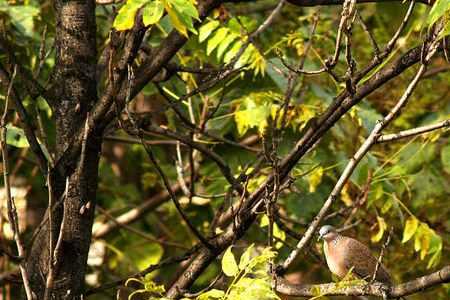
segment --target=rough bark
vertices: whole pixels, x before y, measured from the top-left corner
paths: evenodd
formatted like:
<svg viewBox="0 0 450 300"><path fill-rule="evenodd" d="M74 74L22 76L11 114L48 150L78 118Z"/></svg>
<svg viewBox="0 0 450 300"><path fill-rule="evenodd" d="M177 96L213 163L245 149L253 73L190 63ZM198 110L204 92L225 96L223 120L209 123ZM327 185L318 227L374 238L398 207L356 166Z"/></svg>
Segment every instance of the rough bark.
<svg viewBox="0 0 450 300"><path fill-rule="evenodd" d="M56 155L58 156L71 146L70 142L74 134L83 127L88 110L97 99L95 74L96 58L96 41L95 4L93 0L66 1L58 0L54 5L56 20L56 64L52 78L55 84L52 89L58 102L53 107L56 124ZM64 203L54 210L53 217L53 236L57 238L61 231L62 235L60 252L57 257L58 263L55 268L55 277L51 299L79 299L82 292L86 267L87 256L91 238L91 230L93 222L101 140L93 134L86 139L84 161L80 161L81 156L70 166L62 166L64 173L68 175L69 184L67 195L64 199ZM31 278L31 286L38 299L43 299L48 271L49 255L49 221L45 226L38 232L27 258L27 268ZM59 199L64 191L66 179L53 171L51 178L54 191L54 199ZM80 209L84 206L89 209ZM65 224L60 225L63 219Z"/></svg>

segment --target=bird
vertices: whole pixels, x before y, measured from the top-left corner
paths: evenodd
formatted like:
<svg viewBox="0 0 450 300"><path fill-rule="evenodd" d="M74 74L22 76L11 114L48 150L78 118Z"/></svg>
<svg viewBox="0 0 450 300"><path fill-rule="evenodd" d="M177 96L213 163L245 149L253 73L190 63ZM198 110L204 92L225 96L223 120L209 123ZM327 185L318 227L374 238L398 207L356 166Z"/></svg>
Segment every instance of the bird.
<svg viewBox="0 0 450 300"><path fill-rule="evenodd" d="M341 278L345 277L351 269L352 274L359 278L367 281L371 281L377 265L377 260L372 254L367 246L355 239L339 234L333 226L325 225L319 229L319 239L323 239L324 252L327 264L331 272ZM376 276L374 281L388 286L392 285L392 278L383 264L379 263Z"/></svg>

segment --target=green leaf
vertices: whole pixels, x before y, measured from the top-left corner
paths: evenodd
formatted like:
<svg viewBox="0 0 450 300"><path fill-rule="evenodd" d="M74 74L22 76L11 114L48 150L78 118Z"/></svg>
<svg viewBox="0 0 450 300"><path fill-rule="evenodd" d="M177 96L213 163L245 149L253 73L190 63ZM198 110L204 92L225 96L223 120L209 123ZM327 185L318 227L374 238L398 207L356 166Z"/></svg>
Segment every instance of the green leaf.
<svg viewBox="0 0 450 300"><path fill-rule="evenodd" d="M240 37L236 34L229 32L227 36L225 38L219 45L217 48L217 58L220 60L225 51L232 43L235 39L239 38Z"/></svg>
<svg viewBox="0 0 450 300"><path fill-rule="evenodd" d="M195 34L197 34L197 30L193 27L193 18L198 19L198 13L195 7L190 0L167 0L165 7L169 15L171 21L174 27L181 33L187 37L187 33L186 29L190 31Z"/></svg>
<svg viewBox="0 0 450 300"><path fill-rule="evenodd" d="M217 30L212 38L208 40L206 52L209 56L219 44L220 43L224 40L229 30L225 27L223 27Z"/></svg>
<svg viewBox="0 0 450 300"><path fill-rule="evenodd" d="M196 8L193 3L195 1L189 0L168 0L180 13L180 14L188 16L195 19L200 20L199 17L198 12Z"/></svg>
<svg viewBox="0 0 450 300"><path fill-rule="evenodd" d="M164 11L164 5L162 1L160 0L154 0L148 4L144 7L142 12L143 14L143 22L145 26L147 26L155 24L160 20L163 15Z"/></svg>
<svg viewBox="0 0 450 300"><path fill-rule="evenodd" d="M240 49L242 45L242 42L239 40L237 40L233 45L230 50L227 51L223 59L223 60L225 63L229 63L234 57L238 52Z"/></svg>
<svg viewBox="0 0 450 300"><path fill-rule="evenodd" d="M211 21L200 27L199 32L199 41L200 43L207 39L210 34L220 25L220 22L215 20L213 21Z"/></svg>
<svg viewBox="0 0 450 300"><path fill-rule="evenodd" d="M127 251L126 253L129 257L134 263L139 270L145 269L150 265L157 264L160 260L163 254L163 248L159 244L153 243L147 243L136 247L132 247L133 251Z"/></svg>
<svg viewBox="0 0 450 300"><path fill-rule="evenodd" d="M403 235L402 243L405 243L411 239L415 233L418 227L419 223L418 219L416 217L412 216L408 218L405 224Z"/></svg>
<svg viewBox="0 0 450 300"><path fill-rule="evenodd" d="M187 28L183 21L181 21L180 17L177 11L171 6L167 4L166 3L165 8L169 16L171 23L174 27L176 29L183 35L186 37L188 37Z"/></svg>
<svg viewBox="0 0 450 300"><path fill-rule="evenodd" d="M450 173L450 142L449 144L445 146L442 148L440 153L441 157L441 161L445 171L448 173Z"/></svg>
<svg viewBox="0 0 450 300"><path fill-rule="evenodd" d="M258 128L260 133L262 133L267 125L267 119L270 115L271 110L269 106L267 105L256 103L254 97L256 98L259 96L255 94L256 95L250 95L242 100L241 108L245 108L235 112L235 122L236 122L239 135L244 135L248 129L256 127Z"/></svg>
<svg viewBox="0 0 450 300"><path fill-rule="evenodd" d="M29 147L29 145L25 135L24 130L11 124L9 124L5 127L7 128L6 139L6 143L9 145L19 148L25 148Z"/></svg>
<svg viewBox="0 0 450 300"><path fill-rule="evenodd" d="M277 239L275 244L275 248L278 249L280 249L284 244L280 241L285 241L286 237L286 233L282 230L279 227L275 222L273 225L273 236Z"/></svg>
<svg viewBox="0 0 450 300"><path fill-rule="evenodd" d="M200 300L205 300L214 299L218 299L222 298L225 294L224 291L216 289L212 289L202 294L195 299Z"/></svg>
<svg viewBox="0 0 450 300"><path fill-rule="evenodd" d="M251 244L245 251L242 255L240 259L239 265L239 269L242 270L244 270L248 264L250 260L252 251L253 251L254 245L255 244Z"/></svg>
<svg viewBox="0 0 450 300"><path fill-rule="evenodd" d="M194 27L192 18L198 17L198 13L197 15L193 13L191 8L188 7L193 4L188 0L167 0L165 3L165 8L169 16L171 22L174 27L181 33L186 37L188 37L187 29L188 30L197 35L197 31ZM192 8L196 11L195 7Z"/></svg>
<svg viewBox="0 0 450 300"><path fill-rule="evenodd" d="M427 18L427 19L426 23L430 26L432 25L440 18L449 10L450 10L450 1L448 0L437 0L434 4Z"/></svg>
<svg viewBox="0 0 450 300"><path fill-rule="evenodd" d="M225 252L222 259L221 264L222 262L222 269L225 275L232 277L236 276L239 271L239 269L234 256L231 250L232 246L230 246Z"/></svg>
<svg viewBox="0 0 450 300"><path fill-rule="evenodd" d="M147 2L149 0L128 0L125 5L122 6L119 11L114 21L113 26L115 28L120 31L127 30L131 29L133 27L136 14L139 8Z"/></svg>
<svg viewBox="0 0 450 300"><path fill-rule="evenodd" d="M33 34L34 17L39 16L39 8L35 7L31 5L16 5L12 6L0 4L0 12L5 11L11 18L11 22L17 27L19 31L28 36L32 36Z"/></svg>
<svg viewBox="0 0 450 300"><path fill-rule="evenodd" d="M427 265L428 270L429 269L437 266L441 258L442 252L440 251L436 252L435 252L430 259Z"/></svg>

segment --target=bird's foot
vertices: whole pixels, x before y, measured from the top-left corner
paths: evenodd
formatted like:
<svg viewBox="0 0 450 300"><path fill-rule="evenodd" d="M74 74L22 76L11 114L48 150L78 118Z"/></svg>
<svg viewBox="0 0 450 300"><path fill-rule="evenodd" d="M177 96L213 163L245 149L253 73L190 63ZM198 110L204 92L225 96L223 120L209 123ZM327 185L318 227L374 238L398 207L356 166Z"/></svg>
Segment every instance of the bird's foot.
<svg viewBox="0 0 450 300"><path fill-rule="evenodd" d="M380 288L383 299L384 300L390 299L389 298L389 296L390 286L385 284L381 284Z"/></svg>

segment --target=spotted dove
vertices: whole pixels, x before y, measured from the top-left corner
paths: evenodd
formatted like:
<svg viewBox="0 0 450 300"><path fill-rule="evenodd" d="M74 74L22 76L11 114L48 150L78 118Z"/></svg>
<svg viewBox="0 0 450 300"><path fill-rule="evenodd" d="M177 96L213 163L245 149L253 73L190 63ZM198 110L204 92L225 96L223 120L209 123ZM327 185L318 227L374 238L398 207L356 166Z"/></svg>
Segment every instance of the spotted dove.
<svg viewBox="0 0 450 300"><path fill-rule="evenodd" d="M356 277L369 281L371 280L375 271L377 263L377 259L372 254L367 246L355 239L341 235L330 225L324 225L319 232L319 238L324 239L324 251L328 267L332 273L342 278L351 270ZM385 267L381 264L379 264L376 276L375 281L388 285L392 285L392 280Z"/></svg>

